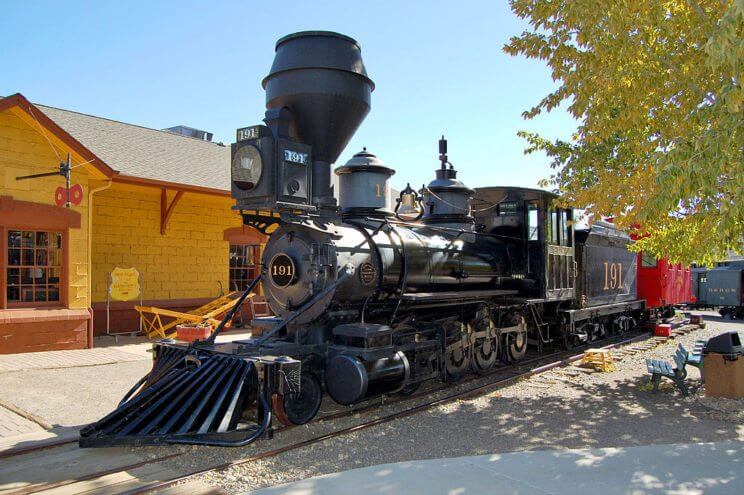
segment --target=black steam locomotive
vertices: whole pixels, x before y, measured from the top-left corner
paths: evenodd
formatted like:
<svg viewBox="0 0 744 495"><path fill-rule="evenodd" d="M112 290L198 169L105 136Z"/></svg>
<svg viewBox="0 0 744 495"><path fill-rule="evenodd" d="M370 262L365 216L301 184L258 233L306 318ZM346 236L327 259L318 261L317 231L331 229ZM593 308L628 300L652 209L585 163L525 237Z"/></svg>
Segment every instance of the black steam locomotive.
<svg viewBox="0 0 744 495"><path fill-rule="evenodd" d="M605 222L575 233L571 210L554 206L555 195L541 190L507 187L467 188L448 159L446 140L441 140L436 178L418 192L407 186L392 208L388 199L391 168L365 149L335 171L339 181L339 205L332 188L331 167L368 112L373 84L366 72L358 43L349 37L329 32L301 32L279 39L271 72L263 82L267 104L265 124L239 129L232 150L232 192L245 223L270 236L263 254L261 274L241 297L236 308L260 284L275 317L254 320L262 334L251 339L216 345L215 337L233 314L229 314L208 340L188 345L175 342L155 343L153 370L134 387L114 412L81 432L80 446L174 443L242 446L269 432L273 415L285 424L303 424L315 417L325 391L336 403L350 405L381 394L412 393L425 380L455 381L468 372L486 372L499 362L519 362L531 346L538 350L547 345L572 346L630 329L641 316L645 303L636 297L636 256L626 249L629 237Z"/></svg>

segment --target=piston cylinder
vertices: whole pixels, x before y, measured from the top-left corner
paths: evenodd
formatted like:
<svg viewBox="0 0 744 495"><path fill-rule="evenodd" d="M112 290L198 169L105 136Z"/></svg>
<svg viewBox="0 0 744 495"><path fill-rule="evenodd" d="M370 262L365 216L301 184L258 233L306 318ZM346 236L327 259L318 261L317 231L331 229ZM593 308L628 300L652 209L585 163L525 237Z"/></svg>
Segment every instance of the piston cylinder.
<svg viewBox="0 0 744 495"><path fill-rule="evenodd" d="M398 391L404 386L410 375L410 367L408 361L403 352L398 351L390 357L369 361L365 361L356 356L345 354L339 354L329 359L326 370L326 389L333 400L342 405L350 405L367 398Z"/></svg>

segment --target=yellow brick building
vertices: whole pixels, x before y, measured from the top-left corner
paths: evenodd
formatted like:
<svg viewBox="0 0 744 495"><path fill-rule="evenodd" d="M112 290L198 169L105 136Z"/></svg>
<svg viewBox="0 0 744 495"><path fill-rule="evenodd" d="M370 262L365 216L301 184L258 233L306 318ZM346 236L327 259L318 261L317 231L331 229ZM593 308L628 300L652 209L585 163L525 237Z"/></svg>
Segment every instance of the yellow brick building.
<svg viewBox="0 0 744 495"><path fill-rule="evenodd" d="M179 310L192 309L217 296L245 285L246 280L257 273L257 258L263 238L256 232L244 227L229 195L229 146L204 140L34 104L18 94L0 100L0 229L3 237L0 246L0 353L91 347L93 333L105 333L109 306L110 332L130 332L137 329L136 301L107 301L108 275L115 267L134 268L141 272L143 304ZM16 177L55 171L69 154L72 162L71 181L75 198L69 208L61 204L66 200L65 179L60 175L23 180Z"/></svg>

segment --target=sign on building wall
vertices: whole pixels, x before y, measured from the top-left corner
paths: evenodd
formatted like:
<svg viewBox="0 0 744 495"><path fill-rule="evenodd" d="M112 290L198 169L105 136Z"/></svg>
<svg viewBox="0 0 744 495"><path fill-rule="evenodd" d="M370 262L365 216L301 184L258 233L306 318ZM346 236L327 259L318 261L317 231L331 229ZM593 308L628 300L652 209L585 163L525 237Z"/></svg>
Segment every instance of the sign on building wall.
<svg viewBox="0 0 744 495"><path fill-rule="evenodd" d="M112 300L117 301L133 301L139 299L140 305L142 304L142 298L141 277L139 272L135 267L127 268L115 267L108 275L108 285L106 307L106 333L110 334L110 303ZM141 332L142 324L140 315L139 328Z"/></svg>
<svg viewBox="0 0 744 495"><path fill-rule="evenodd" d="M109 294L111 299L118 301L129 301L137 299L140 294L140 273L134 268L124 268L116 267L110 274Z"/></svg>

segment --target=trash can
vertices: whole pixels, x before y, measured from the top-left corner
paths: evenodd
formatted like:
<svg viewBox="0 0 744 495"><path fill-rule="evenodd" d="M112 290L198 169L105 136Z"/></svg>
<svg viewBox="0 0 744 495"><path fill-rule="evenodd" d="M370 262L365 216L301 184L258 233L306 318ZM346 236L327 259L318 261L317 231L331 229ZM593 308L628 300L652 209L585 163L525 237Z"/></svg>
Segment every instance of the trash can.
<svg viewBox="0 0 744 495"><path fill-rule="evenodd" d="M706 397L740 398L744 397L744 349L741 344L741 340L737 332L730 331L709 339L703 350L703 368L705 376Z"/></svg>

